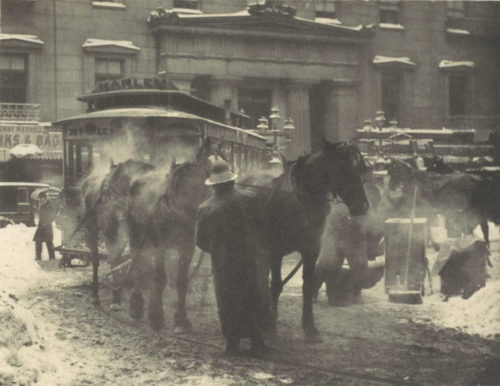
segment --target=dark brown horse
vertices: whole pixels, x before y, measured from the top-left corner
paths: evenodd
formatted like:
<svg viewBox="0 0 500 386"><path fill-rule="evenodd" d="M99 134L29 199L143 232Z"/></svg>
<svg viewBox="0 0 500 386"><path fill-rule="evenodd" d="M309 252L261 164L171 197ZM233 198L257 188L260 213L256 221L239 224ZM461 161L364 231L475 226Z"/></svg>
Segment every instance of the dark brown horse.
<svg viewBox="0 0 500 386"><path fill-rule="evenodd" d="M150 324L155 330L164 326L163 292L167 282L165 270L165 253L167 249L175 249L179 253L177 280L177 291L178 301L175 316L175 326L177 331L191 328L186 311L186 295L188 287L188 271L195 249L194 233L198 206L208 197L209 189L204 183L209 174L208 158L217 152L207 140L198 153L195 161L173 166L169 175L159 179L146 178L137 180L130 190L127 220L130 231L130 251L133 262L132 270L134 287L130 301L130 313L133 318L142 318L144 311L143 290L149 290L150 296L148 309Z"/></svg>
<svg viewBox="0 0 500 386"><path fill-rule="evenodd" d="M263 247L268 254L271 270L271 292L275 316L277 316L278 300L283 288L281 273L282 260L284 256L296 251L301 253L303 265L303 302L302 325L307 337L312 338L318 334L314 321L312 301L314 290L314 270L321 246L321 238L332 197L339 197L348 207L351 215L355 216L365 214L368 208L368 202L363 187L363 176L365 172L364 160L356 147L346 143L332 143L325 141L322 149L315 153L301 157L297 160L285 164L285 170L282 176L274 180L268 189L257 189L254 200L256 216L260 225L258 230ZM241 181L241 185L254 185L260 180L254 176Z"/></svg>
<svg viewBox="0 0 500 386"><path fill-rule="evenodd" d="M126 222L128 191L132 183L136 177L152 170L153 166L149 164L133 160L129 160L117 165L111 165L110 171L103 177L96 172L83 180L82 185L83 211L82 224L86 232L86 244L89 249L93 268L92 294L95 303L99 303L99 284L98 273L100 261L100 257L98 249L101 231L108 251L108 260L112 268L116 266L122 262L122 255L128 244L128 230ZM113 290L113 303L119 303L119 283Z"/></svg>

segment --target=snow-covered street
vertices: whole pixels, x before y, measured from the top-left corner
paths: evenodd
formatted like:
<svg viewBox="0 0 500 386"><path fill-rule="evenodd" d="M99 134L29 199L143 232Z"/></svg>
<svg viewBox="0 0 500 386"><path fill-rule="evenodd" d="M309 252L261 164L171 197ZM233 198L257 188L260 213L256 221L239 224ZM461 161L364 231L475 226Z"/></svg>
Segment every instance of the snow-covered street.
<svg viewBox="0 0 500 386"><path fill-rule="evenodd" d="M497 235L492 243L492 262L486 287L480 290L467 300L452 298L445 303L440 293L424 297L424 304L415 306L389 303L381 280L373 289L363 291L363 304L346 307L328 307L323 289L315 309L316 323L322 334L323 342L313 345L305 343L300 324L302 296L301 275L297 274L286 287L280 299L278 336L268 338L272 351L267 357L259 359L244 355L235 359L222 356L223 341L220 334L211 278L207 289L203 278L196 279L188 296L188 313L194 328L193 333L179 336L173 333L173 305L176 293L169 287L166 291L167 326L161 333L155 333L148 327L147 320L136 322L129 318L126 305L122 311L109 311L111 293L105 285L101 288L102 306L98 309L89 302L91 268L60 269L57 261L48 261L45 248L42 263L34 261L33 228L15 225L0 230L0 239L4 248L0 260L0 385L79 385L198 384L203 385L228 384L489 384L497 382L500 376L500 243ZM289 272L296 262L296 255L285 259L284 273ZM103 264L102 275L106 272L107 264Z"/></svg>

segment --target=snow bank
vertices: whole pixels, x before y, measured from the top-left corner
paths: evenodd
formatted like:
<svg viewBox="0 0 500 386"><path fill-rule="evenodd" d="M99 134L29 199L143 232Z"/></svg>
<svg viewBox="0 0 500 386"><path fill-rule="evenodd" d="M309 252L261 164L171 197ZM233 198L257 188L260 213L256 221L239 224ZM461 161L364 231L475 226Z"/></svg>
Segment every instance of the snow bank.
<svg viewBox="0 0 500 386"><path fill-rule="evenodd" d="M435 310L436 314L431 322L441 327L453 328L471 334L476 334L482 337L489 338L499 337L500 333L500 281L496 280L487 282L486 286L478 291L467 300L460 297L453 297L444 303L441 294L435 294L424 299L425 303L431 305Z"/></svg>
<svg viewBox="0 0 500 386"><path fill-rule="evenodd" d="M35 245L32 240L36 228L32 227L27 227L23 224L17 224L15 225L10 225L5 228L0 230L0 244L4 247L0 255L0 271L1 289L12 292L19 296L19 293L24 292L30 287L37 285L38 280L46 278L46 274L35 260ZM44 253L47 253L44 245Z"/></svg>
<svg viewBox="0 0 500 386"><path fill-rule="evenodd" d="M62 349L58 348L52 338L44 333L49 327L40 322L30 311L20 305L4 291L0 291L0 336L0 385L28 385L32 384L47 385L63 384L75 374L69 374L67 368L63 368L63 361L64 353Z"/></svg>
<svg viewBox="0 0 500 386"><path fill-rule="evenodd" d="M49 276L35 260L34 243L32 239L36 228L19 224L0 229L0 242L4 249L0 254L0 385L27 385L34 384L49 385L64 384L68 378L68 370L60 371L63 364L62 359L64 355L63 350L58 348L54 339L48 332L51 327L44 325L43 321L35 317L32 312L17 302L27 291L35 289L43 284L43 279L50 283ZM60 235L55 229L56 242ZM63 374L65 379L59 379Z"/></svg>

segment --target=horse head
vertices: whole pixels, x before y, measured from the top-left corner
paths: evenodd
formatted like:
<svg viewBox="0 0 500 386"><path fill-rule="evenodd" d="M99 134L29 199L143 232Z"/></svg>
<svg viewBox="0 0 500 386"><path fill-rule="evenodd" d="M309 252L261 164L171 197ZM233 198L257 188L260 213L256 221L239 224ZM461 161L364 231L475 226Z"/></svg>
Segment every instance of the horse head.
<svg viewBox="0 0 500 386"><path fill-rule="evenodd" d="M130 159L116 165L112 166L106 180L108 180L108 187L112 187L113 191L117 192L121 192L126 195L133 179L142 175L154 169L153 165L137 160Z"/></svg>
<svg viewBox="0 0 500 386"><path fill-rule="evenodd" d="M348 207L351 215L356 216L365 214L367 212L369 205L363 185L365 175L367 170L365 161L355 145L343 142L334 143L324 140L323 148L321 152L326 165L325 174L326 178L325 182L333 195L341 198Z"/></svg>

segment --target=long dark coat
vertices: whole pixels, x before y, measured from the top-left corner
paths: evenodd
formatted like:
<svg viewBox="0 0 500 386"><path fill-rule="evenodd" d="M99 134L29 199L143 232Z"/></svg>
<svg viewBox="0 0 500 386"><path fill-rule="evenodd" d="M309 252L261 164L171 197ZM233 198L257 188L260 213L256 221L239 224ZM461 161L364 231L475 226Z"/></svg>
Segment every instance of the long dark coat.
<svg viewBox="0 0 500 386"><path fill-rule="evenodd" d="M225 337L236 337L241 338L250 337L252 331L261 330L270 324L271 318L271 312L264 256L260 247L254 222L248 204L249 197L233 189L222 196L213 195L206 201L200 205L197 222L196 241L197 246L211 255L214 274L215 290L222 332Z"/></svg>
<svg viewBox="0 0 500 386"><path fill-rule="evenodd" d="M53 242L53 233L52 224L57 214L57 210L53 202L48 201L40 207L39 212L39 219L38 226L33 239L34 241L45 242Z"/></svg>

